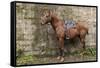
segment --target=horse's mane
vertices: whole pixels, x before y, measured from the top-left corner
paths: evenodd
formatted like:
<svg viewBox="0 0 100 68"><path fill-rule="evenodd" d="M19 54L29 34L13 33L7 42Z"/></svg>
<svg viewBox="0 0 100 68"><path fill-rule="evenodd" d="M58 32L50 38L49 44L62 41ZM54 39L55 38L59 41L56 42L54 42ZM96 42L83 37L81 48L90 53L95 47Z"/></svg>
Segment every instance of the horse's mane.
<svg viewBox="0 0 100 68"><path fill-rule="evenodd" d="M52 14L51 16L57 21L64 21L56 14Z"/></svg>

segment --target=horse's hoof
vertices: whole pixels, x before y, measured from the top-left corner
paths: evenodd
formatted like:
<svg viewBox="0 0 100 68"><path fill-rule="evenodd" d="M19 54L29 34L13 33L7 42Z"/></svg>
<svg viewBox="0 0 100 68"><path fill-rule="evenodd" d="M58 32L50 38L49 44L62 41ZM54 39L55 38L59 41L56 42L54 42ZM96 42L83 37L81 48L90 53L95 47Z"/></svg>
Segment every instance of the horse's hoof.
<svg viewBox="0 0 100 68"><path fill-rule="evenodd" d="M59 56L57 57L58 61L61 57Z"/></svg>
<svg viewBox="0 0 100 68"><path fill-rule="evenodd" d="M63 62L64 62L64 58L62 57L60 61Z"/></svg>

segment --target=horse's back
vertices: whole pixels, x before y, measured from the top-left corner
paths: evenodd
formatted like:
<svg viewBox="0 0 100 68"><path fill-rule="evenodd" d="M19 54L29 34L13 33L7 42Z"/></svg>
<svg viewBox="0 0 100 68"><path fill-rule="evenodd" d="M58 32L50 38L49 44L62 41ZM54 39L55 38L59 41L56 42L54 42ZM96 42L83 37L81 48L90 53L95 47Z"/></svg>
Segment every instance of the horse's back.
<svg viewBox="0 0 100 68"><path fill-rule="evenodd" d="M85 36L88 32L88 28L85 26L86 24L81 22L77 22L75 25L75 28L72 27L74 26L70 27L72 28L66 29L65 33L67 37L68 35L70 39L75 37L79 35L81 36ZM83 24L84 24L84 25L83 26Z"/></svg>

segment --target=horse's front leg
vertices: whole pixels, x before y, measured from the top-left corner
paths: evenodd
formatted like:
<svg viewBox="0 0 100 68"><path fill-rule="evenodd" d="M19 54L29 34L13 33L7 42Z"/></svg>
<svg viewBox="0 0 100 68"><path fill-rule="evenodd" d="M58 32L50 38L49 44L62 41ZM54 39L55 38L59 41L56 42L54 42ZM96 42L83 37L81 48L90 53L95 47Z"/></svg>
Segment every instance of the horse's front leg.
<svg viewBox="0 0 100 68"><path fill-rule="evenodd" d="M58 60L59 58L62 63L64 60L64 38L59 38L59 56L57 58Z"/></svg>

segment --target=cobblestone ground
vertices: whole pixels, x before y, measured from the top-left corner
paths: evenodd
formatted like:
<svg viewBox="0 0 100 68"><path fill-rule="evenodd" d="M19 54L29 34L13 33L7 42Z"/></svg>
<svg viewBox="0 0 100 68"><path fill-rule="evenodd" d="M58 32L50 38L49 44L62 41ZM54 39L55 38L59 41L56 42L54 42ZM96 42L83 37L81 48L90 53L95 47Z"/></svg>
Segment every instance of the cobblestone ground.
<svg viewBox="0 0 100 68"><path fill-rule="evenodd" d="M66 53L65 57L63 58L65 58L64 62L59 62L61 61L57 59L57 56L53 55L37 55L39 56L34 55L20 56L22 57L18 58L17 63L19 65L26 65L30 64L28 65L33 64L42 64L55 63L61 63L72 62L76 62L89 61L96 61L96 53L95 49L92 48L90 51L89 49L85 51L79 51L81 52L77 51L79 52L75 52L68 54Z"/></svg>

